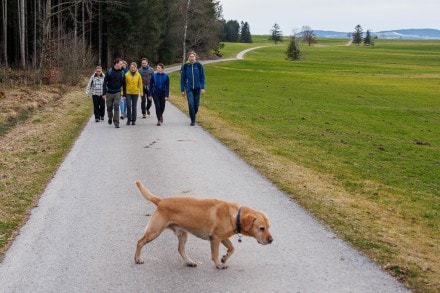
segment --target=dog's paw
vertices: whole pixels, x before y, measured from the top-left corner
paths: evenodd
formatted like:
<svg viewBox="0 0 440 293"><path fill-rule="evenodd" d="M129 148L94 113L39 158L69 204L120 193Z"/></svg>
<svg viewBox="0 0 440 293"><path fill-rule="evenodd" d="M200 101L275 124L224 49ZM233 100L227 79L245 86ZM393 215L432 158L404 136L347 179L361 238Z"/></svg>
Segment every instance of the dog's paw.
<svg viewBox="0 0 440 293"><path fill-rule="evenodd" d="M188 262L185 264L189 267L197 267L197 263L193 262Z"/></svg>
<svg viewBox="0 0 440 293"><path fill-rule="evenodd" d="M145 262L143 260L139 258L140 259L135 259L135 263L138 264L142 264Z"/></svg>
<svg viewBox="0 0 440 293"><path fill-rule="evenodd" d="M229 267L227 265L223 264L217 264L216 267L218 269L226 269Z"/></svg>

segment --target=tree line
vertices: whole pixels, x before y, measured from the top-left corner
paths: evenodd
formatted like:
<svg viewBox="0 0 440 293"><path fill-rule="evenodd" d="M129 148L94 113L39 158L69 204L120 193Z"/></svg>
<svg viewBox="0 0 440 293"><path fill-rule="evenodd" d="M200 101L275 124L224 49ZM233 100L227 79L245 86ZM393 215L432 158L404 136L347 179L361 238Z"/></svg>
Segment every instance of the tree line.
<svg viewBox="0 0 440 293"><path fill-rule="evenodd" d="M114 58L119 57L129 60L138 60L142 57L148 57L152 63L161 62L167 64L178 62L183 62L185 54L188 50L194 50L202 55L218 51L225 36L226 21L222 18L222 8L218 0L127 0L123 1L115 0L1 0L2 22L0 57L0 67L7 68L31 69L40 72L41 80L49 82L57 76L70 76L78 70L98 64L106 68L110 66Z"/></svg>

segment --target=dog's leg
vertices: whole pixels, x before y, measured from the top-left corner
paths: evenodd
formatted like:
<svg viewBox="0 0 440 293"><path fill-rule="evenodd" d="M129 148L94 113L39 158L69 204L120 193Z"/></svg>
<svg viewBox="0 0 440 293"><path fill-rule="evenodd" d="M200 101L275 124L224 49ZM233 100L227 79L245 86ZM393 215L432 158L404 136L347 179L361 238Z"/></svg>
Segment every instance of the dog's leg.
<svg viewBox="0 0 440 293"><path fill-rule="evenodd" d="M219 250L220 240L216 238L212 238L210 239L211 247L211 255L212 259L214 262L217 269L226 269L227 267L228 266L224 264L219 261Z"/></svg>
<svg viewBox="0 0 440 293"><path fill-rule="evenodd" d="M225 263L230 256L234 253L234 247L229 239L226 239L222 241L222 243L227 249L227 253L222 257L221 262L224 263Z"/></svg>
<svg viewBox="0 0 440 293"><path fill-rule="evenodd" d="M155 213L150 220L150 221L147 226L143 236L138 240L137 246L135 254L135 263L140 264L144 263L140 256L143 246L152 241L159 236L166 227L167 224L165 220L161 216L156 213Z"/></svg>
<svg viewBox="0 0 440 293"><path fill-rule="evenodd" d="M192 267L196 267L197 265L197 263L192 260L186 255L185 246L187 240L188 234L187 232L181 229L177 228L172 228L174 232L178 238L178 251L183 259L184 259L187 265L188 266Z"/></svg>

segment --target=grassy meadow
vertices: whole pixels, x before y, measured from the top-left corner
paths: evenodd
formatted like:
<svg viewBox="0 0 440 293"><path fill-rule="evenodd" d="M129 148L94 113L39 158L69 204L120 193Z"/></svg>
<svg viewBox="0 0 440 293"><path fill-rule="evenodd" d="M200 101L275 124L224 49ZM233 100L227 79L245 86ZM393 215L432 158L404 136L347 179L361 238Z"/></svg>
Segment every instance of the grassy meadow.
<svg viewBox="0 0 440 293"><path fill-rule="evenodd" d="M346 46L347 40L320 40L313 46L302 45L302 60L295 62L285 60L286 42L276 45L259 38L252 44L226 44L223 49L224 57L232 57L236 52L252 46L268 46L248 53L243 60L206 65L207 93L203 98L199 118L201 124L318 218L358 249L366 254L416 292L440 292L440 78L440 41L375 40L375 47ZM179 94L178 82L172 82L174 94ZM178 106L186 109L185 101L176 98Z"/></svg>

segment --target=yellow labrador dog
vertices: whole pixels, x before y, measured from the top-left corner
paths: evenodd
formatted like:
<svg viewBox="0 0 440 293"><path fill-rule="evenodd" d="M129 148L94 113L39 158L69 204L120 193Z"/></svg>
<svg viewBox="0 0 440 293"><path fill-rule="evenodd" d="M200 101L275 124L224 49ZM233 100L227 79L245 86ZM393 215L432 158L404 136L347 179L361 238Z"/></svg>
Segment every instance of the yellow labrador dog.
<svg viewBox="0 0 440 293"><path fill-rule="evenodd" d="M264 245L272 243L273 239L269 231L269 220L265 214L247 207L241 207L237 204L215 199L202 199L190 197L176 197L160 198L151 193L141 182L136 181L137 186L144 198L156 205L157 209L153 214L146 228L143 236L138 241L135 256L135 262L139 264L144 263L140 256L143 246L155 239L167 228L173 230L178 239L178 251L188 266L194 267L198 265L186 255L185 248L188 232L202 239L211 241L211 256L217 269L226 269L225 261L233 254L234 248L229 238L235 234L254 237L258 243ZM227 253L219 260L219 248L221 242L227 249Z"/></svg>

